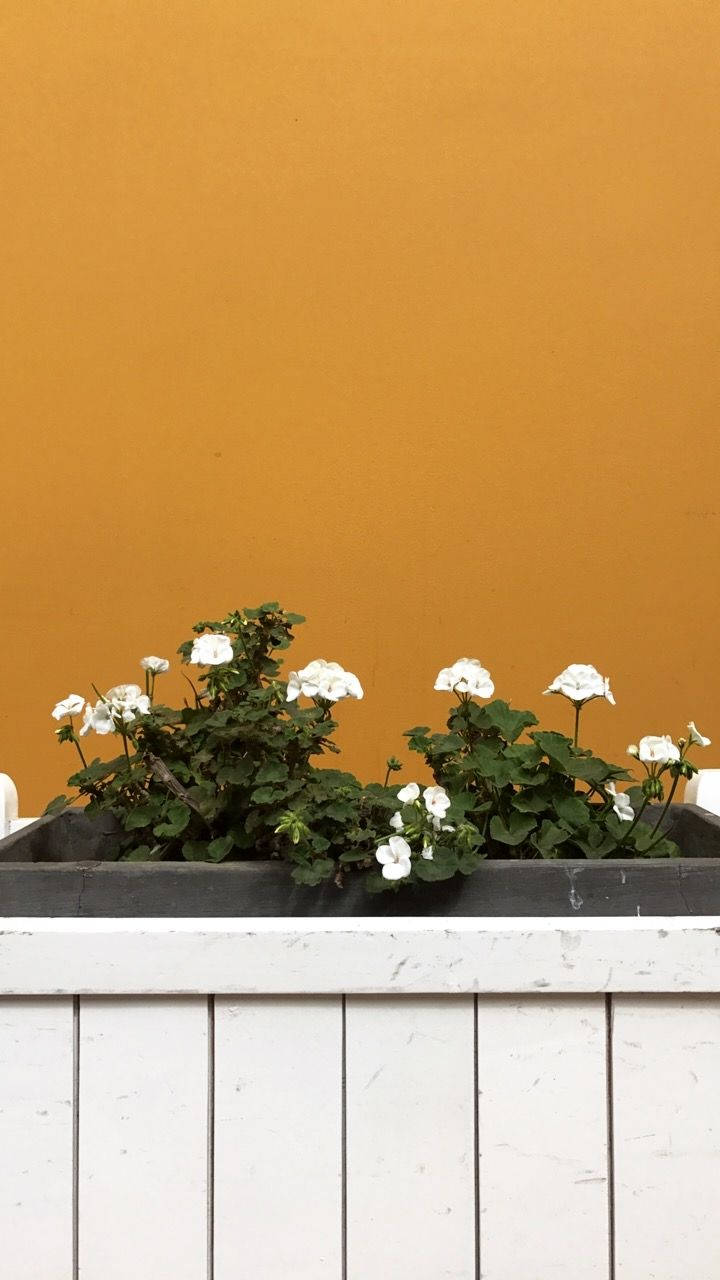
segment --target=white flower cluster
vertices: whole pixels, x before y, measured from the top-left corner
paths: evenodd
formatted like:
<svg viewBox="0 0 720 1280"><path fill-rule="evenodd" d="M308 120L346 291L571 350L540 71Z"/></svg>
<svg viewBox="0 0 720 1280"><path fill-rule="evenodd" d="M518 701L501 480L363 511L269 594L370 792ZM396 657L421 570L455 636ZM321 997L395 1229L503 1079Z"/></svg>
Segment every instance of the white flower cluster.
<svg viewBox="0 0 720 1280"><path fill-rule="evenodd" d="M363 699L363 689L356 675L346 670L336 662L328 662L322 659L317 659L298 671L290 671L288 679L286 697L288 703L296 700L301 694L306 697L335 703L345 698Z"/></svg>
<svg viewBox="0 0 720 1280"><path fill-rule="evenodd" d="M605 698L611 705L615 705L615 699L610 690L608 677L603 677L594 666L586 664L571 664L553 680L551 684L544 690L544 694L559 694L567 698L576 706L582 706L587 702L597 698Z"/></svg>
<svg viewBox="0 0 720 1280"><path fill-rule="evenodd" d="M455 692L462 695L480 697L486 699L492 697L494 690L494 684L489 673L477 659L460 658L452 666L443 668L439 671L434 686L435 691L450 692Z"/></svg>
<svg viewBox="0 0 720 1280"><path fill-rule="evenodd" d="M140 716L148 714L152 708L149 693L143 692L139 684L117 684L93 704L77 694L70 694L55 705L50 715L57 720L68 718L72 723L72 718L83 713L83 721L79 731L81 737L92 731L102 735L123 730ZM151 655L141 659L140 666L150 675L154 677L169 670L170 662L166 659Z"/></svg>
<svg viewBox="0 0 720 1280"><path fill-rule="evenodd" d="M122 684L113 687L93 705L89 703L85 705L83 723L79 732L82 737L92 730L101 735L119 731L132 724L139 716L148 714L151 708L150 698L136 684Z"/></svg>
<svg viewBox="0 0 720 1280"><path fill-rule="evenodd" d="M189 660L191 664L210 666L216 666L232 661L234 656L232 643L229 637L223 633L205 633L196 637L193 643Z"/></svg>
<svg viewBox="0 0 720 1280"><path fill-rule="evenodd" d="M648 735L639 740L639 744L631 744L627 750L628 754L647 766L662 766L676 762L681 759L681 746L675 743L670 735ZM688 734L687 745L706 747L711 745L711 740L700 733L694 722L690 721L688 725Z"/></svg>
<svg viewBox="0 0 720 1280"><path fill-rule="evenodd" d="M420 800L420 786L413 781L398 790L398 799L401 805L412 805L418 810L418 821L409 825L413 835L422 834L421 857L431 861L434 854L431 832L452 832L455 828L444 820L452 802L444 788L436 785L426 787L422 793L423 806ZM388 880L400 880L411 874L413 850L409 840L398 833L406 829L402 814L399 809L392 816L390 823L396 834L390 836L388 842L379 846L375 855L382 868L382 876Z"/></svg>

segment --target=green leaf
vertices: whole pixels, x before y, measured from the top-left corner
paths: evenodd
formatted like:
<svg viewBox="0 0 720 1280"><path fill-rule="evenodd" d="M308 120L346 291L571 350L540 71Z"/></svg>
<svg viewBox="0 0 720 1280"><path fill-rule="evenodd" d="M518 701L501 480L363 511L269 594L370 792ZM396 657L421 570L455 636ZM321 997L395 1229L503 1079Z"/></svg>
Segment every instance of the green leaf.
<svg viewBox="0 0 720 1280"><path fill-rule="evenodd" d="M556 815L573 829L586 827L592 816L588 809L587 803L582 800L579 796L570 793L553 797L553 805Z"/></svg>
<svg viewBox="0 0 720 1280"><path fill-rule="evenodd" d="M490 822L490 833L493 839L510 846L516 846L522 843L536 827L535 817L512 810L506 823L498 814L494 815Z"/></svg>
<svg viewBox="0 0 720 1280"><path fill-rule="evenodd" d="M456 852L436 848L433 859L425 859L421 857L413 860L413 868L416 879L426 882L434 882L449 879L454 875L458 868L458 858Z"/></svg>
<svg viewBox="0 0 720 1280"><path fill-rule="evenodd" d="M128 831L141 829L150 825L158 816L158 806L154 805L142 805L125 813L123 820L124 829Z"/></svg>
<svg viewBox="0 0 720 1280"><path fill-rule="evenodd" d="M251 758L243 758L231 764L227 763L221 766L218 770L216 776L218 784L242 785L249 781L253 771L253 764Z"/></svg>
<svg viewBox="0 0 720 1280"><path fill-rule="evenodd" d="M257 785L286 780L289 772L287 764L278 760L274 760L266 763L260 768L256 776L255 781Z"/></svg>
<svg viewBox="0 0 720 1280"><path fill-rule="evenodd" d="M485 717L488 723L499 731L503 738L509 743L514 743L524 730L538 723L537 718L532 712L512 709L507 702L501 699L497 699L484 706Z"/></svg>
<svg viewBox="0 0 720 1280"><path fill-rule="evenodd" d="M283 799L286 793L284 790L269 785L256 788L251 794L251 801L257 805L266 805L273 804Z"/></svg>
<svg viewBox="0 0 720 1280"><path fill-rule="evenodd" d="M185 860L190 861L207 861L207 842L198 840L190 840L184 842L182 846L182 853Z"/></svg>
<svg viewBox="0 0 720 1280"><path fill-rule="evenodd" d="M336 870L336 863L331 859L320 858L315 860L312 864L305 866L296 866L292 872L292 877L298 884L314 886L332 877Z"/></svg>
<svg viewBox="0 0 720 1280"><path fill-rule="evenodd" d="M70 800L65 794L54 797L47 805L43 811L44 815L53 815L61 812L71 804Z"/></svg>
<svg viewBox="0 0 720 1280"><path fill-rule="evenodd" d="M549 803L548 795L543 790L535 790L531 791L520 791L516 793L513 799L513 807L520 812L535 813L539 813L546 809Z"/></svg>
<svg viewBox="0 0 720 1280"><path fill-rule="evenodd" d="M570 834L564 827L549 820L544 820L539 831L534 837L534 843L544 858L557 856L558 847L568 840Z"/></svg>
<svg viewBox="0 0 720 1280"><path fill-rule="evenodd" d="M167 847L163 844L156 844L152 846L145 844L134 847L126 854L124 860L131 862L156 862L161 860Z"/></svg>
<svg viewBox="0 0 720 1280"><path fill-rule="evenodd" d="M216 862L220 862L229 854L233 847L234 843L233 837L230 833L214 839L207 844L206 856L209 861Z"/></svg>
<svg viewBox="0 0 720 1280"><path fill-rule="evenodd" d="M481 848L470 848L459 851L458 858L458 871L462 874L467 876L476 870L480 864L486 858L486 854Z"/></svg>
<svg viewBox="0 0 720 1280"><path fill-rule="evenodd" d="M157 837L175 837L182 833L189 824L191 813L190 809L180 800L172 800L167 808L164 820L154 826L153 831Z"/></svg>
<svg viewBox="0 0 720 1280"><path fill-rule="evenodd" d="M571 740L564 735L555 732L543 731L536 731L529 736L539 746L554 768L566 772L573 759L573 745Z"/></svg>

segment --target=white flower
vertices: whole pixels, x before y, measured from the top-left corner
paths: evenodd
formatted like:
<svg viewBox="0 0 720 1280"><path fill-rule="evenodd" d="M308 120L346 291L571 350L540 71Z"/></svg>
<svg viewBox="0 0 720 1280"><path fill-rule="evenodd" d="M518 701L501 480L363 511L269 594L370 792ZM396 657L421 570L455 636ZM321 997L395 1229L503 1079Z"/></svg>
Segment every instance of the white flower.
<svg viewBox="0 0 720 1280"><path fill-rule="evenodd" d="M113 687L105 695L104 701L109 705L111 713L116 722L126 724L132 723L138 715L150 713L151 705L148 695L144 694L137 684L122 684Z"/></svg>
<svg viewBox="0 0 720 1280"><path fill-rule="evenodd" d="M409 875L411 871L411 850L409 845L403 837L396 835L391 836L388 843L379 847L376 853L377 860L382 866L382 876L389 880L399 880Z"/></svg>
<svg viewBox="0 0 720 1280"><path fill-rule="evenodd" d="M426 808L428 813L438 818L443 819L446 815L451 804L450 799L443 787L437 786L426 787L423 793Z"/></svg>
<svg viewBox="0 0 720 1280"><path fill-rule="evenodd" d="M615 700L609 688L609 679L601 675L593 666L584 664L571 664L551 682L548 688L544 690L544 694L561 694L578 706L596 698L604 698L614 706Z"/></svg>
<svg viewBox="0 0 720 1280"><path fill-rule="evenodd" d="M142 658L140 664L143 669L150 672L155 675L169 671L169 660L152 655Z"/></svg>
<svg viewBox="0 0 720 1280"><path fill-rule="evenodd" d="M421 851L421 855L423 859L428 860L433 860L434 854L434 849L432 843L428 843L423 846Z"/></svg>
<svg viewBox="0 0 720 1280"><path fill-rule="evenodd" d="M408 804L413 802L419 798L420 790L419 785L413 782L404 786L398 790L397 797L401 804Z"/></svg>
<svg viewBox="0 0 720 1280"><path fill-rule="evenodd" d="M608 793L613 799L613 810L617 817L622 821L632 821L635 816L634 810L628 796L624 793L617 793L615 783L611 782L606 785L606 789Z"/></svg>
<svg viewBox="0 0 720 1280"><path fill-rule="evenodd" d="M74 694L70 694L63 700L58 702L53 709L51 713L52 717L59 720L67 716L74 716L80 714L83 710L85 703L84 698L79 695Z"/></svg>
<svg viewBox="0 0 720 1280"><path fill-rule="evenodd" d="M85 705L83 723L79 733L83 736L92 730L101 735L105 735L116 731L119 727L130 724L140 715L148 714L152 708L149 697L136 684L122 684L113 687L101 698L93 706L89 703Z"/></svg>
<svg viewBox="0 0 720 1280"><path fill-rule="evenodd" d="M647 764L657 764L664 765L671 762L676 761L680 758L680 751L669 735L657 736L644 736L640 741L638 751L640 762Z"/></svg>
<svg viewBox="0 0 720 1280"><path fill-rule="evenodd" d="M700 733L693 721L688 723L689 737L689 743L692 745L697 745L703 747L711 746L711 740Z"/></svg>
<svg viewBox="0 0 720 1280"><path fill-rule="evenodd" d="M82 737L92 730L101 735L105 735L116 731L116 725L112 713L110 705L100 698L94 706L89 703L85 705L83 723L79 732Z"/></svg>
<svg viewBox="0 0 720 1280"><path fill-rule="evenodd" d="M439 831L454 832L456 828L451 824L442 822L441 818L435 816L430 820L434 831L439 832Z"/></svg>
<svg viewBox="0 0 720 1280"><path fill-rule="evenodd" d="M334 702L349 697L359 699L363 699L363 689L356 675L343 669L338 663L328 662L323 659L316 659L303 669L289 672L286 696L287 701L293 701L302 695L313 699L317 698Z"/></svg>
<svg viewBox="0 0 720 1280"><path fill-rule="evenodd" d="M627 749L627 754L636 759L639 755L639 747L635 744L630 744Z"/></svg>
<svg viewBox="0 0 720 1280"><path fill-rule="evenodd" d="M401 813L397 810L390 819L389 825L397 832L401 832L404 826Z"/></svg>
<svg viewBox="0 0 720 1280"><path fill-rule="evenodd" d="M494 684L489 672L485 669L477 659L460 658L452 666L440 669L433 688L437 691L463 693L482 698L490 698L494 692Z"/></svg>
<svg viewBox="0 0 720 1280"><path fill-rule="evenodd" d="M205 633L195 638L193 643L189 661L195 665L215 666L232 661L234 656L232 644L228 636L223 633Z"/></svg>

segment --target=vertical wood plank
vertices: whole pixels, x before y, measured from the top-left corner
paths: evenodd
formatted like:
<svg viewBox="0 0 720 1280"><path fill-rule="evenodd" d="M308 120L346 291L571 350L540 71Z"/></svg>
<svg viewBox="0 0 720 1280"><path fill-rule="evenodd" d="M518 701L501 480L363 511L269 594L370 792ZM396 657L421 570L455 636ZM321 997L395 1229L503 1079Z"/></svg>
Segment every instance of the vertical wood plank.
<svg viewBox="0 0 720 1280"><path fill-rule="evenodd" d="M207 1275L207 1179L208 1023L206 998L82 998L80 1012L79 1114L79 1268L81 1280L165 1280L204 1280Z"/></svg>
<svg viewBox="0 0 720 1280"><path fill-rule="evenodd" d="M475 1197L474 1002L472 997L356 997L346 1000L347 1135L347 1280L365 1280L374 1276L397 1280L475 1280Z"/></svg>
<svg viewBox="0 0 720 1280"><path fill-rule="evenodd" d="M2 1275L17 1280L72 1280L73 1259L73 998L0 998L0 1251Z"/></svg>
<svg viewBox="0 0 720 1280"><path fill-rule="evenodd" d="M478 1000L479 1145L480 1153L480 1254L483 1280L542 1280L607 1280L609 1269L606 1022L604 997L495 997Z"/></svg>
<svg viewBox="0 0 720 1280"><path fill-rule="evenodd" d="M720 996L619 996L614 998L613 1050L614 1074L616 1273L618 1280L708 1280L720 1273Z"/></svg>
<svg viewBox="0 0 720 1280"><path fill-rule="evenodd" d="M215 1007L215 1280L338 1280L341 1274L342 1118L342 1002L340 997L217 998Z"/></svg>

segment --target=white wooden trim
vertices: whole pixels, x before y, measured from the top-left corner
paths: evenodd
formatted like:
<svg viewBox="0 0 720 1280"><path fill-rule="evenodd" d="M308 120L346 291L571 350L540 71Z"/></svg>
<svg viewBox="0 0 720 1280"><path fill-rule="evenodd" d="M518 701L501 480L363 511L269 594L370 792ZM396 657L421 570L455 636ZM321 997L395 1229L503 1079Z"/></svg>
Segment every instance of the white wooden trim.
<svg viewBox="0 0 720 1280"><path fill-rule="evenodd" d="M17 918L0 920L0 994L351 994L588 993L595 992L720 993L720 917L686 918L594 918L570 923L567 919L417 919L161 920L157 919L59 920Z"/></svg>

